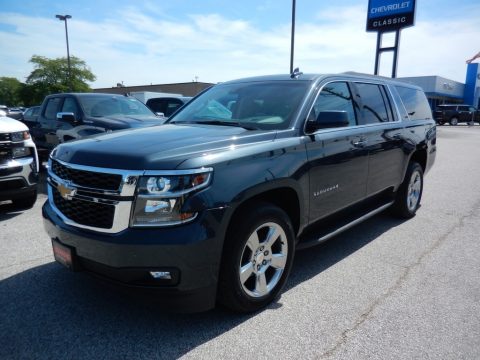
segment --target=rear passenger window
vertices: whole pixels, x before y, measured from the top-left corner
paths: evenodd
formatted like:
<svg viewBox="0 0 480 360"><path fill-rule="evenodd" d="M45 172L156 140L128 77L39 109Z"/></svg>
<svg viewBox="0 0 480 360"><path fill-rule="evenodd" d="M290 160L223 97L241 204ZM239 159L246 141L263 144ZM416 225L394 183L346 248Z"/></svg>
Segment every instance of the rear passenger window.
<svg viewBox="0 0 480 360"><path fill-rule="evenodd" d="M431 119L432 117L431 110L426 97L423 91L412 88L405 87L401 86L395 86L396 90L397 90L406 109L410 119Z"/></svg>
<svg viewBox="0 0 480 360"><path fill-rule="evenodd" d="M48 100L44 115L47 120L54 120L56 119L56 115L58 111L59 105L61 98L52 98Z"/></svg>
<svg viewBox="0 0 480 360"><path fill-rule="evenodd" d="M358 93L361 110L361 117L362 124L372 124L391 121L390 105L386 96L383 86L375 84L359 83L355 83Z"/></svg>
<svg viewBox="0 0 480 360"><path fill-rule="evenodd" d="M356 125L356 120L354 107L350 89L346 82L333 82L325 85L316 100L308 119L311 120L315 120L319 113L323 111L343 111L347 112L349 120L349 125L352 126Z"/></svg>

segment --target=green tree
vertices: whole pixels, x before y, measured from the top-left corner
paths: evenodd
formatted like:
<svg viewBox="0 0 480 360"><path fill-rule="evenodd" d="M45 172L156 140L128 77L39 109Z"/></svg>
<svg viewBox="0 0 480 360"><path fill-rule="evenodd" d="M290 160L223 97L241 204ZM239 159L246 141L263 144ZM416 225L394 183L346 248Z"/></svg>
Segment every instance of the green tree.
<svg viewBox="0 0 480 360"><path fill-rule="evenodd" d="M34 65L34 69L28 77L26 81L26 86L21 90L22 97L28 105L41 103L45 96L53 93L70 92L85 92L92 91L86 81L93 82L96 78L84 61L74 56L70 56L71 70L70 80L68 74L68 61L66 57L51 59L41 56L33 55L30 61Z"/></svg>
<svg viewBox="0 0 480 360"><path fill-rule="evenodd" d="M12 106L23 105L20 94L22 86L23 85L18 79L10 77L0 77L0 104L3 105Z"/></svg>

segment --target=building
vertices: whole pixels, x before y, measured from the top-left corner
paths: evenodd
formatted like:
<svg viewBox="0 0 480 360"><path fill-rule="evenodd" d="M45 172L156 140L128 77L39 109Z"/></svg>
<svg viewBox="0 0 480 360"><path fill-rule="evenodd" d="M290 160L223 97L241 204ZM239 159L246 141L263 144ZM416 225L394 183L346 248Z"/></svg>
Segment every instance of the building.
<svg viewBox="0 0 480 360"><path fill-rule="evenodd" d="M439 104L454 103L462 103L475 106L480 109L480 63L472 63L467 66L466 80L465 84L439 76L403 77L396 79L420 86L426 94L432 110ZM215 84L200 82L189 82L187 83L159 84L153 85L125 86L119 83L117 87L93 89L93 92L122 94L142 91L168 93L182 94L184 96L195 96L200 92Z"/></svg>
<svg viewBox="0 0 480 360"><path fill-rule="evenodd" d="M144 91L151 92L170 93L181 94L184 96L194 96L196 95L205 89L210 87L215 84L210 83L198 82L188 82L186 83L160 84L152 85L126 86L119 84L115 87L107 88L103 88L93 89L93 92L102 93L124 94L126 93Z"/></svg>
<svg viewBox="0 0 480 360"><path fill-rule="evenodd" d="M472 63L467 65L467 71L465 84L452 80L438 76L400 77L398 80L414 84L421 87L426 94L432 109L435 109L436 106L440 104L453 103L462 103L475 106L480 109L480 67L478 63Z"/></svg>

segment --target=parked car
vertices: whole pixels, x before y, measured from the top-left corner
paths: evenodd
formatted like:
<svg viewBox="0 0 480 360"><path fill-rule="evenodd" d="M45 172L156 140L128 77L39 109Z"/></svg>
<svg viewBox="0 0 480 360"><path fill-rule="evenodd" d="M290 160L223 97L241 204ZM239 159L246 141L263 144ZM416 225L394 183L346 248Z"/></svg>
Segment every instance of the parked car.
<svg viewBox="0 0 480 360"><path fill-rule="evenodd" d="M39 163L35 145L30 136L30 134L26 125L14 119L0 115L0 201L11 200L16 207L21 208L29 208L33 206L37 197L37 187Z"/></svg>
<svg viewBox="0 0 480 360"><path fill-rule="evenodd" d="M434 112L434 116L435 120L439 125L443 125L447 123L454 126L460 123L480 122L480 111L474 107L470 105L460 104L445 104L443 105L438 105Z"/></svg>
<svg viewBox="0 0 480 360"><path fill-rule="evenodd" d="M8 112L8 107L4 105L0 105L0 116L7 116Z"/></svg>
<svg viewBox="0 0 480 360"><path fill-rule="evenodd" d="M103 135L60 145L50 154L48 176L48 200L42 208L45 228L51 240L56 260L71 269L88 271L113 282L136 288L148 288L158 291L163 308L196 311L211 309L217 302L236 311L251 312L267 306L281 291L291 271L295 249L317 245L364 220L389 208L397 217L408 218L415 216L422 197L424 176L434 164L436 153L436 126L425 94L419 87L375 76L345 74L327 75L295 74L242 79L215 85L185 105L162 126Z"/></svg>
<svg viewBox="0 0 480 360"><path fill-rule="evenodd" d="M163 97L151 98L147 100L146 104L152 111L161 116L168 118L185 104L192 99L192 97L178 96Z"/></svg>
<svg viewBox="0 0 480 360"><path fill-rule="evenodd" d="M18 120L22 120L23 116L23 112L20 108L16 107L9 107L8 110L7 116L14 119Z"/></svg>
<svg viewBox="0 0 480 360"><path fill-rule="evenodd" d="M163 124L165 119L156 115L145 105L136 98L113 94L93 93L65 93L47 96L43 102L37 120L30 125L31 134L38 148L51 150L60 143L71 140L78 139L101 133L125 129Z"/></svg>
<svg viewBox="0 0 480 360"><path fill-rule="evenodd" d="M24 111L23 116L22 122L26 124L29 128L37 123L37 119L39 115L41 107L39 106L32 106Z"/></svg>

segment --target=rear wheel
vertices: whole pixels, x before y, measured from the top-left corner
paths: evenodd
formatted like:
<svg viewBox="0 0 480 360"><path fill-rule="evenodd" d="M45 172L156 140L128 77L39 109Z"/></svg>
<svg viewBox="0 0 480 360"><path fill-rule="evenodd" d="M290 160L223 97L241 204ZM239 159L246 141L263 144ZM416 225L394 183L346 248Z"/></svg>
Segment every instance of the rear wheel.
<svg viewBox="0 0 480 360"><path fill-rule="evenodd" d="M454 126L458 125L458 123L459 121L457 117L452 117L454 118L451 118L449 122L450 124L450 125Z"/></svg>
<svg viewBox="0 0 480 360"><path fill-rule="evenodd" d="M409 218L414 217L418 208L419 208L423 190L423 171L421 166L415 162L410 162L403 182L397 192L395 202L393 206L394 215L404 218Z"/></svg>
<svg viewBox="0 0 480 360"><path fill-rule="evenodd" d="M229 233L225 246L224 257L222 261L219 288L219 301L225 306L233 310L241 312L251 312L261 309L273 301L280 292L286 282L292 265L295 248L294 233L290 220L283 210L275 206L265 203L258 203L239 214Z"/></svg>

